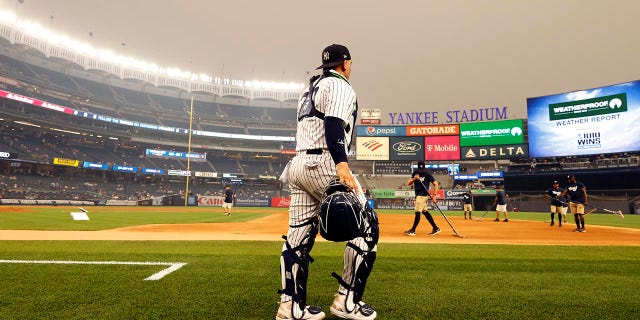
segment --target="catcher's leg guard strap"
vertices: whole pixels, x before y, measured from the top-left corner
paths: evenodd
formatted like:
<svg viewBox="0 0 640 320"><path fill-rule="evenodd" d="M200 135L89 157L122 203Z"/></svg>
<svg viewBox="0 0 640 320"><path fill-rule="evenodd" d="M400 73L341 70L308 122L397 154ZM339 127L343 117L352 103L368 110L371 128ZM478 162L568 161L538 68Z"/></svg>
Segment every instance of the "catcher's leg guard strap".
<svg viewBox="0 0 640 320"><path fill-rule="evenodd" d="M343 277L338 276L336 273L331 274L338 280L342 288L347 289L347 310L352 310L355 304L362 300L367 280L370 274L376 259L377 244L379 237L379 228L377 216L371 208L367 208L368 224L366 233L362 238L357 238L347 243L345 250L344 267Z"/></svg>
<svg viewBox="0 0 640 320"><path fill-rule="evenodd" d="M313 223L310 227L307 234L297 247L292 247L289 239L284 243L280 261L281 269L282 285L283 289L278 291L278 293L290 296L293 303L292 315L301 314L306 305L306 289L309 265L313 260L309 253L313 247L315 241L315 237L317 233L317 224Z"/></svg>

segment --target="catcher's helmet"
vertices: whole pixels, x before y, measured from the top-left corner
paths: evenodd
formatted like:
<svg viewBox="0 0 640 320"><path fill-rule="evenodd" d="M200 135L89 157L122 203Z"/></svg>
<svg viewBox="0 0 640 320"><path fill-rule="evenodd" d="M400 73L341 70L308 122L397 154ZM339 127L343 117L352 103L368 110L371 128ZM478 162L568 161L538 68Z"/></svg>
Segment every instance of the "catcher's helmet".
<svg viewBox="0 0 640 320"><path fill-rule="evenodd" d="M319 220L320 233L323 238L330 241L348 241L364 234L363 209L358 199L348 186L341 184L338 180L334 180L329 184L325 190L325 197L320 207Z"/></svg>

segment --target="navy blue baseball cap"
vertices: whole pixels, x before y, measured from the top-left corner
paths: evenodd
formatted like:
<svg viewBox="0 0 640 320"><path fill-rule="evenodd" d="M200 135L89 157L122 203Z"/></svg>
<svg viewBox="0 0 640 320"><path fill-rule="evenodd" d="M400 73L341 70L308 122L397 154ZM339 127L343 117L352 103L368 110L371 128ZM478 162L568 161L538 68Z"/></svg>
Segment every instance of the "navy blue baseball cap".
<svg viewBox="0 0 640 320"><path fill-rule="evenodd" d="M553 184L559 184L559 183L556 179L555 181L554 179Z"/></svg>
<svg viewBox="0 0 640 320"><path fill-rule="evenodd" d="M341 64L347 60L351 60L350 52L349 52L348 48L342 45L336 44L332 44L324 49L322 53L322 63L324 63L315 69L321 69L332 68Z"/></svg>
<svg viewBox="0 0 640 320"><path fill-rule="evenodd" d="M419 161L417 164L418 168L425 168L425 163L423 161Z"/></svg>

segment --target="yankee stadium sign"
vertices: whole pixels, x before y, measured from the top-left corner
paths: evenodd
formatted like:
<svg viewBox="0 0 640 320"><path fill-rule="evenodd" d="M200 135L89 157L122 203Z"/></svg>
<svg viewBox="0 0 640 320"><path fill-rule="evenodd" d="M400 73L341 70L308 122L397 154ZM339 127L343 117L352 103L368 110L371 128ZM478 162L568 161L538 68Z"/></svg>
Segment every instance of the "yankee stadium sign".
<svg viewBox="0 0 640 320"><path fill-rule="evenodd" d="M438 112L389 112L390 124L395 125L412 125L453 123L474 122L504 120L508 119L507 106L502 107L484 108L462 110L452 110L442 114Z"/></svg>

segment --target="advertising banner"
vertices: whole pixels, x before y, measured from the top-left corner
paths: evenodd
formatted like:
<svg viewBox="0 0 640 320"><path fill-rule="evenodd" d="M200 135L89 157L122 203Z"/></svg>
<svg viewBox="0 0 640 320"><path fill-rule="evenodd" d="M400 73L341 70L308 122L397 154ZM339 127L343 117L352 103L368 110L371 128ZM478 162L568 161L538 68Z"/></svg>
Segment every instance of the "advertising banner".
<svg viewBox="0 0 640 320"><path fill-rule="evenodd" d="M205 172L195 171L194 173L195 177L209 177L214 178L218 177L218 173L216 172Z"/></svg>
<svg viewBox="0 0 640 320"><path fill-rule="evenodd" d="M377 137L384 136L386 137L391 136L406 136L406 127L402 126L356 126L356 136L371 136L369 137L379 136Z"/></svg>
<svg viewBox="0 0 640 320"><path fill-rule="evenodd" d="M69 114L73 114L75 110L73 109L51 103L33 98L27 97L21 95L6 91L0 89L0 97L1 97L17 101L48 109Z"/></svg>
<svg viewBox="0 0 640 320"><path fill-rule="evenodd" d="M389 137L356 137L356 160L389 160Z"/></svg>
<svg viewBox="0 0 640 320"><path fill-rule="evenodd" d="M477 174L478 179L485 179L500 178L504 178L504 173L501 171L490 171L486 172L478 171Z"/></svg>
<svg viewBox="0 0 640 320"><path fill-rule="evenodd" d="M207 154L205 153L199 153L191 152L191 153L166 150L146 149L146 156L165 157L180 158L185 159L190 158L194 161L205 161Z"/></svg>
<svg viewBox="0 0 640 320"><path fill-rule="evenodd" d="M142 173L149 174L161 174L161 175L165 173L164 169L150 168L142 168Z"/></svg>
<svg viewBox="0 0 640 320"><path fill-rule="evenodd" d="M459 135L460 129L458 124L451 124L449 125L445 125L411 126L407 126L406 131L408 136L431 136L454 135Z"/></svg>
<svg viewBox="0 0 640 320"><path fill-rule="evenodd" d="M112 168L113 171L119 171L136 173L138 172L138 168L136 167L126 166L114 165Z"/></svg>
<svg viewBox="0 0 640 320"><path fill-rule="evenodd" d="M519 144L517 145L484 146L478 147L461 147L460 155L462 160L483 160L508 159L529 158L529 150L527 144Z"/></svg>
<svg viewBox="0 0 640 320"><path fill-rule="evenodd" d="M0 159L15 159L19 156L18 155L17 153L13 153L0 151Z"/></svg>
<svg viewBox="0 0 640 320"><path fill-rule="evenodd" d="M74 167L78 167L79 165L79 160L69 159L63 158L59 158L55 157L53 160L53 164L58 165L69 166Z"/></svg>
<svg viewBox="0 0 640 320"><path fill-rule="evenodd" d="M389 160L402 160L413 161L424 160L423 142L424 142L423 138L419 137L390 137L389 140L390 147L389 154Z"/></svg>
<svg viewBox="0 0 640 320"><path fill-rule="evenodd" d="M599 154L640 151L640 128L637 124L640 120L640 80L620 84L584 90L527 99L528 129L528 140L531 157L546 157Z"/></svg>
<svg viewBox="0 0 640 320"><path fill-rule="evenodd" d="M460 124L460 146L466 147L469 146L484 146L493 145L516 144L522 144L524 141L524 136L523 123L522 119L517 119L513 120L509 120L489 122L466 123Z"/></svg>
<svg viewBox="0 0 640 320"><path fill-rule="evenodd" d="M424 138L424 147L425 151L424 158L426 160L460 160L460 145L459 136L429 136Z"/></svg>
<svg viewBox="0 0 640 320"><path fill-rule="evenodd" d="M395 190L394 194L394 198L414 198L415 196L415 191L413 190Z"/></svg>
<svg viewBox="0 0 640 320"><path fill-rule="evenodd" d="M270 199L248 199L236 198L235 202L235 206L242 207L270 207L271 204Z"/></svg>
<svg viewBox="0 0 640 320"><path fill-rule="evenodd" d="M461 174L457 174L455 175L454 176L454 180L472 181L477 179L477 175Z"/></svg>
<svg viewBox="0 0 640 320"><path fill-rule="evenodd" d="M461 190L444 190L444 199L459 199L457 200L463 199L463 195L469 190L463 189L459 189Z"/></svg>
<svg viewBox="0 0 640 320"><path fill-rule="evenodd" d="M395 190L391 189L371 189L370 191L374 198L380 199L383 198L395 198Z"/></svg>
<svg viewBox="0 0 640 320"><path fill-rule="evenodd" d="M167 173L168 175L173 176L191 176L191 171L181 170L168 170Z"/></svg>
<svg viewBox="0 0 640 320"><path fill-rule="evenodd" d="M275 198L271 198L271 207L286 208L288 208L290 204L290 197L273 197Z"/></svg>
<svg viewBox="0 0 640 320"><path fill-rule="evenodd" d="M197 199L198 206L222 206L223 202L224 199L220 196L198 196Z"/></svg>
<svg viewBox="0 0 640 320"><path fill-rule="evenodd" d="M83 161L83 168L91 169L104 170L108 170L109 167L108 164L97 163L89 162L85 161L84 163Z"/></svg>

